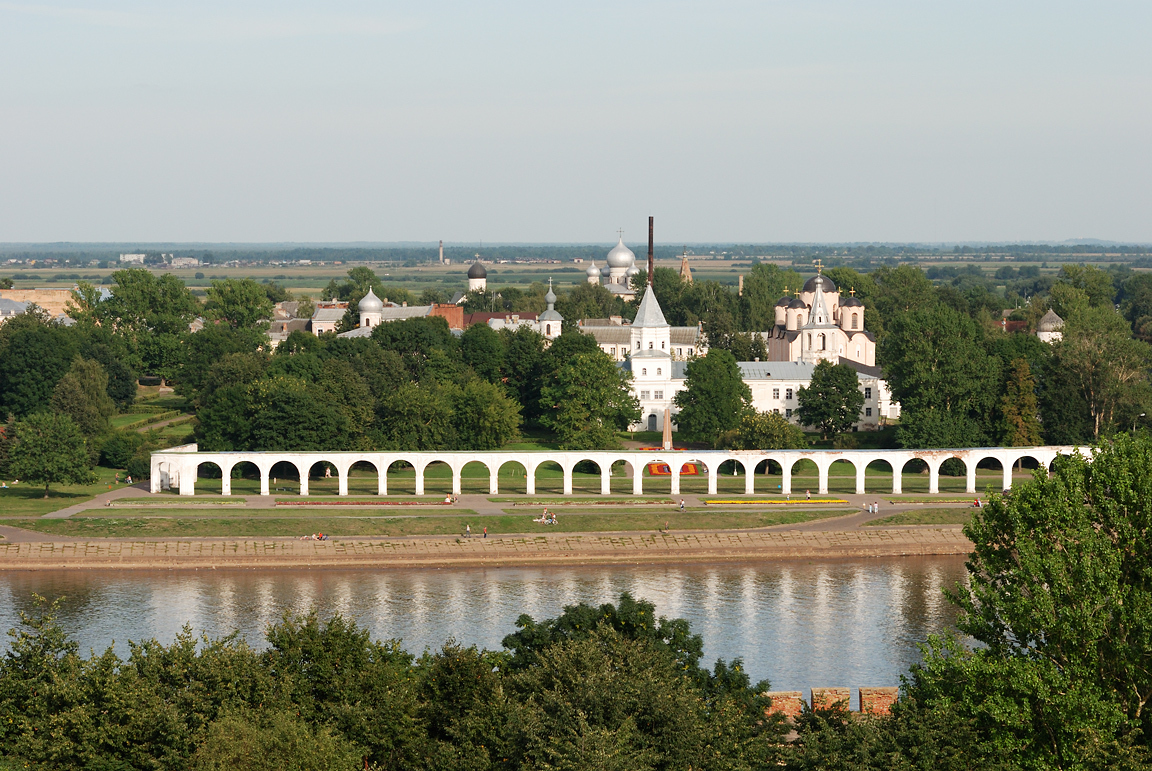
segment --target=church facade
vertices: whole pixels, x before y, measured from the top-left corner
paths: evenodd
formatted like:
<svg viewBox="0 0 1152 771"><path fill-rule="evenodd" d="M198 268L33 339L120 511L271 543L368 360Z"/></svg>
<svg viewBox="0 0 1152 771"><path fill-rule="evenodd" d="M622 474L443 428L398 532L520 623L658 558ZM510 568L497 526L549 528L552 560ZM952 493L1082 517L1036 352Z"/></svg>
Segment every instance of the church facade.
<svg viewBox="0 0 1152 771"><path fill-rule="evenodd" d="M875 367L875 337L864 329L865 305L850 292L850 297L842 298L838 287L828 278L819 273L804 284L803 290L794 297L784 296L776 304L774 329L761 333L767 347L769 361L816 363L822 360L837 361L843 359L868 367Z"/></svg>

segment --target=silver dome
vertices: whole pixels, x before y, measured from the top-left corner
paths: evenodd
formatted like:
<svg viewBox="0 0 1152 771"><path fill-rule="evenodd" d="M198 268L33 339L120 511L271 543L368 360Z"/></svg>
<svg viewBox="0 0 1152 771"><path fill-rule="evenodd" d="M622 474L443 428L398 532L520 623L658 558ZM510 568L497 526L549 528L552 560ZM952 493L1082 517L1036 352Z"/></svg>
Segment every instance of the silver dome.
<svg viewBox="0 0 1152 771"><path fill-rule="evenodd" d="M627 277L631 277L637 275L642 271L634 264L627 269L625 274Z"/></svg>
<svg viewBox="0 0 1152 771"><path fill-rule="evenodd" d="M594 260L593 260L590 266L586 270L586 276L591 277L596 277L601 275L601 269L596 266Z"/></svg>
<svg viewBox="0 0 1152 771"><path fill-rule="evenodd" d="M384 308L383 302L375 295L373 290L370 288L369 293L362 298L358 305L359 312L364 313L379 313L383 312Z"/></svg>
<svg viewBox="0 0 1152 771"><path fill-rule="evenodd" d="M628 247L624 245L621 237L617 245L611 249L607 256L607 263L610 268L626 268L635 264L635 254Z"/></svg>

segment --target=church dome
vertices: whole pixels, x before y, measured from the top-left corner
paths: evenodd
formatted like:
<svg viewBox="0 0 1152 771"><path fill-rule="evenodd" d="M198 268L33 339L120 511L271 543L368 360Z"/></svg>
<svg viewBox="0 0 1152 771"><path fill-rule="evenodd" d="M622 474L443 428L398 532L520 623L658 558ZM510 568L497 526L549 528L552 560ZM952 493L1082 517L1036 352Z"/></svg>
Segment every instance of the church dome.
<svg viewBox="0 0 1152 771"><path fill-rule="evenodd" d="M601 275L601 269L596 266L594 260L591 265L587 268L585 272L587 277L597 277Z"/></svg>
<svg viewBox="0 0 1152 771"><path fill-rule="evenodd" d="M478 259L469 269L467 275L468 279L475 279L486 278L486 270L480 263Z"/></svg>
<svg viewBox="0 0 1152 771"><path fill-rule="evenodd" d="M549 289L544 298L547 305L550 307L556 303L557 297L554 293L552 289L550 283Z"/></svg>
<svg viewBox="0 0 1152 771"><path fill-rule="evenodd" d="M787 295L786 295L776 302L776 307L788 307L793 299Z"/></svg>
<svg viewBox="0 0 1152 771"><path fill-rule="evenodd" d="M1049 309L1039 322L1037 328L1038 332L1055 332L1061 330L1064 325L1064 320L1051 309Z"/></svg>
<svg viewBox="0 0 1152 771"><path fill-rule="evenodd" d="M628 268L625 273L626 277L631 277L639 274L642 271L634 264Z"/></svg>
<svg viewBox="0 0 1152 771"><path fill-rule="evenodd" d="M848 297L850 298L845 299L840 302L840 307L863 307L863 304L860 300L853 296Z"/></svg>
<svg viewBox="0 0 1152 771"><path fill-rule="evenodd" d="M607 256L607 263L610 268L626 268L635 264L635 254L628 247L624 245L621 237L617 245L611 249Z"/></svg>
<svg viewBox="0 0 1152 771"><path fill-rule="evenodd" d="M384 309L383 302L376 296L370 287L369 293L362 298L358 305L358 309L360 313L382 313Z"/></svg>
<svg viewBox="0 0 1152 771"><path fill-rule="evenodd" d="M807 293L816 291L817 285L821 286L822 291L828 293L837 291L836 285L828 278L821 275L818 275L808 280L804 285L803 291Z"/></svg>
<svg viewBox="0 0 1152 771"><path fill-rule="evenodd" d="M786 306L790 309L803 309L808 307L803 301L798 298L795 298Z"/></svg>

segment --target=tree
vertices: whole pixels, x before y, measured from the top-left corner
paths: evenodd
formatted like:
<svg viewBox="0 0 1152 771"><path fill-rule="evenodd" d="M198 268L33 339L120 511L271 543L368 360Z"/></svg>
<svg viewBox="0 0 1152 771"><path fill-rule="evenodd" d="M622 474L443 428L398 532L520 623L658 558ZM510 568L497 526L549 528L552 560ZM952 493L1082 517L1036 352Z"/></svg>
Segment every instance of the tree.
<svg viewBox="0 0 1152 771"><path fill-rule="evenodd" d="M803 424L819 429L823 438L846 431L858 420L865 398L859 387L856 371L848 364L835 364L824 359L815 366L809 387L799 389L797 396L799 421Z"/></svg>
<svg viewBox="0 0 1152 771"><path fill-rule="evenodd" d="M1131 339L1129 326L1122 317L1110 308L1086 308L1066 320L1062 339L1056 346L1054 356L1067 373L1087 405L1092 421L1093 438L1097 439L1122 425L1130 417L1146 409L1149 400L1147 372L1152 350L1146 343Z"/></svg>
<svg viewBox="0 0 1152 771"><path fill-rule="evenodd" d="M1001 411L1004 423L1003 442L1006 446L1035 446L1041 443L1041 425L1039 420L1035 381L1026 359L1020 358L1011 362L1007 381L1001 403Z"/></svg>
<svg viewBox="0 0 1152 771"><path fill-rule="evenodd" d="M710 349L706 356L689 361L686 370L685 389L676 394L674 401L679 410L676 419L679 432L692 441L703 441L716 445L723 434L736 428L751 404L751 393L732 354L722 349Z"/></svg>
<svg viewBox="0 0 1152 771"><path fill-rule="evenodd" d="M267 330L274 310L274 304L267 289L252 279L230 279L214 280L207 292L207 301L204 307L206 318L224 323L234 329L254 329Z"/></svg>
<svg viewBox="0 0 1152 771"><path fill-rule="evenodd" d="M505 389L514 400L520 404L525 423L538 427L541 423L540 390L545 358L545 337L528 327L518 327L514 329L505 328L499 332L504 348L502 368L502 379Z"/></svg>
<svg viewBox="0 0 1152 771"><path fill-rule="evenodd" d="M295 378L278 377L259 381L251 387L251 447L244 449L309 451L344 449L344 439L351 427L346 417L337 407L326 392Z"/></svg>
<svg viewBox="0 0 1152 771"><path fill-rule="evenodd" d="M458 435L458 445L461 450L489 450L498 449L517 436L521 420L519 406L498 386L481 379L471 379L461 388L454 388L453 399L453 413Z"/></svg>
<svg viewBox="0 0 1152 771"><path fill-rule="evenodd" d="M260 330L249 328L237 329L224 324L213 324L187 336L186 342L180 349L180 366L173 374L177 377L176 392L194 401L198 399L198 392L202 389L213 366L229 355L237 353L255 354L268 340Z"/></svg>
<svg viewBox="0 0 1152 771"><path fill-rule="evenodd" d="M456 442L456 428L453 418L453 406L451 395L440 388L407 383L381 398L377 404L376 427L374 437L375 444L384 449L413 450L433 450L454 447Z"/></svg>
<svg viewBox="0 0 1152 771"><path fill-rule="evenodd" d="M1147 578L1152 565L1152 547L1145 535L1152 525L1152 439L1119 435L1112 444L1099 447L1091 459L1078 456L1061 457L1051 478L1039 471L1031 481L1013 488L1011 497L994 496L964 529L975 548L969 558L969 588L958 587L953 599L963 611L956 626L983 646L970 652L954 644L936 644L922 667L914 669L914 695L927 705L949 703L976 722L984 745L1028 768L1072 768L1091 758L1101 767L1128 754L1141 755L1147 763L1152 713L1147 707L1152 697L1152 589Z"/></svg>
<svg viewBox="0 0 1152 771"><path fill-rule="evenodd" d="M0 326L0 415L11 413L19 417L48 408L56 384L70 368L78 348L75 336L67 329L48 319L45 313L31 310L10 319Z"/></svg>
<svg viewBox="0 0 1152 771"><path fill-rule="evenodd" d="M625 429L640 418L639 404L631 390L631 374L620 369L610 357L598 349L593 352L577 353L561 365L542 389L540 398L542 421L556 433L561 449L602 449L616 447L615 432Z"/></svg>
<svg viewBox="0 0 1152 771"><path fill-rule="evenodd" d="M492 383L500 382L503 363L504 347L503 340L497 332L484 323L475 323L465 330L460 339L460 355L464 363L472 368L479 376Z"/></svg>
<svg viewBox="0 0 1152 771"><path fill-rule="evenodd" d="M733 431L724 436L721 444L732 449L762 450L773 449L799 449L807 446L805 434L801 429L776 412L760 412L748 409L742 416L739 426Z"/></svg>
<svg viewBox="0 0 1152 771"><path fill-rule="evenodd" d="M786 289L799 290L803 283L802 277L795 270L784 270L773 264L761 263L753 266L745 277L743 293L740 297L740 307L741 329L751 331L770 331L775 325L775 305Z"/></svg>
<svg viewBox="0 0 1152 771"><path fill-rule="evenodd" d="M112 427L109 420L115 411L115 405L107 393L108 377L101 365L97 362L76 357L69 371L56 385L51 402L52 410L69 416L89 442L109 432Z"/></svg>
<svg viewBox="0 0 1152 771"><path fill-rule="evenodd" d="M64 414L36 413L17 423L15 429L15 441L10 449L9 470L14 477L33 482L41 482L45 484L44 498L48 497L51 483L82 484L90 481L92 477L84 436L70 417Z"/></svg>
<svg viewBox="0 0 1152 771"><path fill-rule="evenodd" d="M290 712L265 710L257 712L230 714L210 723L203 739L188 767L196 771L346 771L358 766L361 758L355 746L324 725L314 727Z"/></svg>

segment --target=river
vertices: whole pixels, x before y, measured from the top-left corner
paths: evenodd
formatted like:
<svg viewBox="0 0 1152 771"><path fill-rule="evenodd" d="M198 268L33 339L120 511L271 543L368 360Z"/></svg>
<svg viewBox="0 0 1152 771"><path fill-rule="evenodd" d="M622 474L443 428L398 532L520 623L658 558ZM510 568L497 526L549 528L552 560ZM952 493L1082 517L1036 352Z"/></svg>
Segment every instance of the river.
<svg viewBox="0 0 1152 771"><path fill-rule="evenodd" d="M0 628L7 630L19 622L18 612L32 607L32 592L48 597L66 596L60 621L85 652L113 645L122 656L127 653L126 641L152 638L169 643L185 623L214 637L238 630L254 645L263 645L262 631L285 612L317 608L323 615L338 612L354 618L377 638L401 637L407 650L418 653L451 637L465 644L497 649L521 612L539 619L557 615L565 604L613 602L623 590L655 603L659 615L686 618L704 639L705 662L742 657L753 681L768 677L775 690L805 690L814 686L899 685L899 676L920 658L917 644L952 627L957 613L941 592L966 578L963 557L912 557L837 561L762 562L745 564L382 570L23 571L0 572Z"/></svg>

